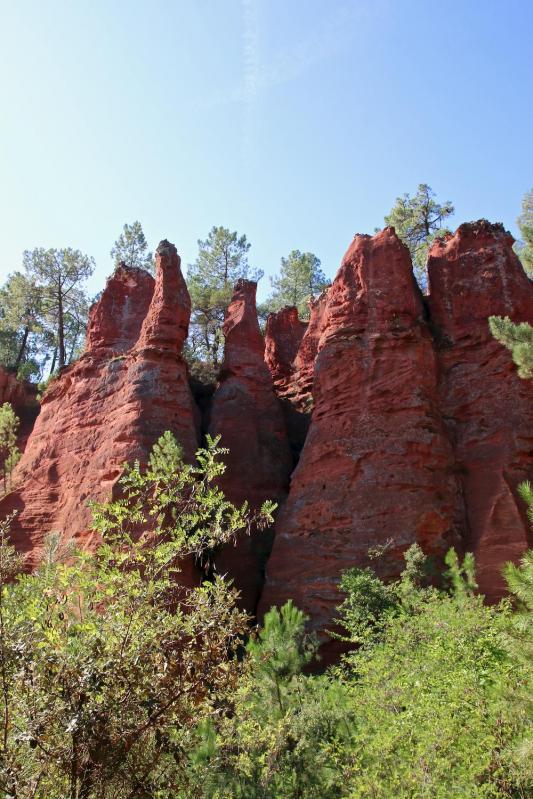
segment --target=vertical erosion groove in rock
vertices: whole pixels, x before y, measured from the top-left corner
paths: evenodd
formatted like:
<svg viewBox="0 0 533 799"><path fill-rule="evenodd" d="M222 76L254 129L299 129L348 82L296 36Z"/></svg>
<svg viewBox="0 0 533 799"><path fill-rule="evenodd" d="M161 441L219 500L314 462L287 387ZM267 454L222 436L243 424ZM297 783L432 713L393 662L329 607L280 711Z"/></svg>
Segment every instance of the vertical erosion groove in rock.
<svg viewBox="0 0 533 799"><path fill-rule="evenodd" d="M428 265L431 316L438 348L438 357L441 370L440 401L453 441L467 509L465 548L475 553L480 590L492 601L504 594L505 586L500 570L507 560L516 560L532 542L524 505L516 493L517 483L532 476L533 432L533 383L519 378L509 352L491 336L487 318L492 315L509 316L513 321L533 323L533 286L512 249L513 239L502 227L482 220L460 226L454 235L435 242L430 253Z"/></svg>
<svg viewBox="0 0 533 799"><path fill-rule="evenodd" d="M104 500L109 497L126 461L145 460L153 443L165 429L173 430L181 442L187 457L192 457L197 444L191 399L181 352L190 314L190 303L175 247L163 241L156 254L156 281L144 270L120 267L109 280L99 302L91 309L85 351L80 359L61 373L51 384L43 399L41 411L25 452L14 474L15 489L0 502L0 514L18 511L12 526L13 543L26 555L28 567L39 561L44 540L50 532L58 532L65 538L77 537L83 546L92 546L88 500Z"/></svg>
<svg viewBox="0 0 533 799"><path fill-rule="evenodd" d="M269 314L266 324L265 335L265 361L271 374L275 391L279 396L283 396L290 387L294 369L294 362L301 342L307 328L307 322L299 320L297 307L291 306L284 308L277 312Z"/></svg>
<svg viewBox="0 0 533 799"><path fill-rule="evenodd" d="M265 360L272 377L274 390L281 403L294 463L296 463L304 443L309 424L310 412L307 395L302 399L297 378L295 361L303 338L309 324L300 320L296 307L288 307L269 315L267 320L265 334Z"/></svg>
<svg viewBox="0 0 533 799"><path fill-rule="evenodd" d="M343 569L369 564L368 551L380 545L385 553L374 564L384 577L397 575L403 566L402 552L413 542L419 542L427 553L439 560L450 546L458 546L464 512L450 444L437 404L437 367L430 334L424 321L421 295L414 281L409 253L390 228L373 237L357 235L347 252L333 284L317 305L316 321L302 341L309 337L309 350L317 349L313 383L314 403L313 416L299 464L293 474L289 496L278 517L273 551L267 569L267 579L260 607L261 613L291 597L311 618L312 627L322 632L331 622L339 597L337 583Z"/></svg>
<svg viewBox="0 0 533 799"><path fill-rule="evenodd" d="M272 378L264 360L264 341L259 329L256 308L256 282L240 280L237 284L224 321L225 353L218 386L213 397L209 433L222 435L221 444L230 449L226 459L227 470L220 483L228 498L238 504L247 500L255 510L268 498L278 502L286 495L292 462L281 408L272 386ZM218 571L231 577L241 592L241 605L254 613L263 582L264 567L271 545L271 531L240 537L235 546L229 545L217 556L216 565Z"/></svg>

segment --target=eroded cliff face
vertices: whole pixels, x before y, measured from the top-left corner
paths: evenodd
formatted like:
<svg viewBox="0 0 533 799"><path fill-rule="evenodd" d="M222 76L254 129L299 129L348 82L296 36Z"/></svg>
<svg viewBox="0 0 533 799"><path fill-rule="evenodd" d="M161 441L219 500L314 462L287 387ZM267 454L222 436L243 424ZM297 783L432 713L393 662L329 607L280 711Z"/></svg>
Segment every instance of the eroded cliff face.
<svg viewBox="0 0 533 799"><path fill-rule="evenodd" d="M506 560L516 560L533 541L524 506L516 491L518 483L532 476L533 434L533 383L518 377L508 351L491 336L487 322L489 315L509 316L513 321L533 323L533 286L512 249L513 239L501 226L482 222L460 225L455 234L433 244L428 264L431 318L435 326L438 359L441 372L439 401L454 447L457 468L465 498L464 547L475 554L479 588L491 601L500 598L506 588L500 571Z"/></svg>
<svg viewBox="0 0 533 799"><path fill-rule="evenodd" d="M390 227L373 236L356 236L332 285L311 304L309 324L301 323L293 307L269 317L264 341L257 322L254 282L239 281L225 319L225 359L214 396L204 399L202 429L222 436L222 445L230 448L222 487L232 501L257 507L267 498L281 503L271 556L272 533L243 538L217 555L214 568L232 577L242 593L242 605L253 613L292 598L310 617L310 625L321 634L327 661L336 651L327 635L339 601L338 580L343 569L371 564L385 578L401 572L405 548L417 541L438 567L448 547L475 551L480 588L492 601L502 594L501 566L533 544L516 484L533 476L533 382L518 379L508 351L491 338L487 319L494 314L533 323L533 289L512 249L512 238L499 226L482 221L466 225L433 245L429 260L430 298L423 298L413 278L409 254ZM15 476L17 488L0 502L0 514L18 510L12 533L29 566L38 562L44 538L51 531L79 538L83 546L92 546L87 499L104 500L112 494L124 461L145 460L155 440L168 428L178 437L189 460L200 442L199 413L192 398L181 353L189 322L190 302L175 247L164 240L158 248L156 281L144 271L119 268L91 313L84 356L53 381ZM0 397L8 384L0 375Z"/></svg>
<svg viewBox="0 0 533 799"><path fill-rule="evenodd" d="M180 260L174 246L164 241L156 251L156 280L143 270L120 267L110 279L98 304L91 309L85 353L55 379L44 396L41 411L25 452L14 474L15 489L0 502L0 515L16 510L17 515L12 525L12 537L17 548L24 553L29 567L39 562L45 537L51 532L59 532L63 538L77 537L83 546L90 547L94 544L87 501L109 499L126 461L145 460L154 441L167 429L173 430L182 444L186 457L192 458L197 445L193 405L181 352L190 314L190 302L180 268Z"/></svg>
<svg viewBox="0 0 533 799"><path fill-rule="evenodd" d="M309 302L310 316L308 323L299 322L296 308L288 308L268 317L265 334L266 352L266 361L273 378L275 391L282 404L294 462L297 463L309 429L314 403L313 386L316 360L320 338L324 329L325 319L324 315L329 293L329 288Z"/></svg>
<svg viewBox="0 0 533 799"><path fill-rule="evenodd" d="M226 459L227 470L219 483L229 499L239 505L247 500L252 509L258 509L266 499L281 501L286 497L292 465L292 460L281 406L273 390L272 378L265 362L265 344L259 328L256 307L256 282L240 280L236 285L224 322L225 354L218 385L212 401L209 430L211 435L221 435L221 444L230 449ZM233 578L241 593L241 603L251 614L255 612L263 582L265 565L272 545L272 530L247 536L243 534L234 545L227 546L216 558L216 570Z"/></svg>
<svg viewBox="0 0 533 799"><path fill-rule="evenodd" d="M17 445L20 451L24 450L28 439L40 410L40 406L37 397L37 387L24 380L20 380L0 366L0 405L10 403L20 422L17 434Z"/></svg>
<svg viewBox="0 0 533 799"><path fill-rule="evenodd" d="M308 342L310 354L316 349L313 389L314 405L311 423L298 466L293 474L289 497L277 519L275 546L267 568L267 581L260 606L263 611L290 598L311 617L314 628L322 631L331 621L335 605L340 601L337 585L341 571L356 565L370 565L368 552L381 546L384 555L373 563L384 577L395 576L403 569L402 551L417 541L427 554L439 561L450 546L460 547L463 506L460 488L454 469L453 451L438 406L438 368L429 330L425 322L422 297L413 277L409 253L390 227L373 237L357 236L348 250L336 278L317 308L314 340Z"/></svg>
<svg viewBox="0 0 533 799"><path fill-rule="evenodd" d="M297 307L290 306L268 316L265 331L265 361L271 374L274 387L278 396L283 396L290 391L293 381L295 368L294 363L303 337L307 329L307 323L299 319Z"/></svg>

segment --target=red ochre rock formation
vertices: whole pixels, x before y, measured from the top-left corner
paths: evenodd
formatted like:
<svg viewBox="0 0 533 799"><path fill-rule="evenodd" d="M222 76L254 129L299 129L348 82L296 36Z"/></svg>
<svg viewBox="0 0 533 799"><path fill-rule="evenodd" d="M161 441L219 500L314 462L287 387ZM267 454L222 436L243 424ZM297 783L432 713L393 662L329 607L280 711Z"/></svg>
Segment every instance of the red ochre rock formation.
<svg viewBox="0 0 533 799"><path fill-rule="evenodd" d="M402 553L415 540L438 563L449 546L476 553L481 590L492 600L502 595L501 566L532 544L524 507L515 490L521 480L533 477L533 383L518 379L509 352L489 335L488 316L507 315L515 321L533 321L533 289L512 249L512 238L499 226L481 222L466 225L432 246L429 261L430 299L424 300L414 280L409 255L391 228L372 236L357 236L348 250L333 285L313 302L307 327L290 308L269 318L264 347L255 310L255 283L239 282L225 321L225 360L210 410L209 433L222 435L222 444L230 449L222 485L231 501L259 506L267 497L281 502L264 591L260 592L272 534L242 539L216 556L216 569L233 577L247 609L263 611L291 597L311 618L311 626L322 633L331 624L339 598L338 581L343 569L372 563L385 578L397 575L403 566ZM144 271L120 267L91 311L85 355L52 382L25 452L15 472L16 488L0 502L0 515L15 509L14 540L30 566L38 562L45 536L53 530L92 546L87 499L105 500L112 493L124 461L145 460L154 441L166 428L174 432L191 460L198 443L198 413L191 396L181 352L188 328L190 302L175 248L165 241L158 246L156 281ZM11 402L20 389L0 371L0 397ZM299 461L286 497L291 463L289 441ZM382 557L369 561L371 549L382 549Z"/></svg>
<svg viewBox="0 0 533 799"><path fill-rule="evenodd" d="M192 458L197 445L194 411L181 350L190 315L190 303L175 247L164 240L159 246L156 255L156 280L143 270L120 267L109 280L100 300L91 310L85 351L79 361L68 367L54 380L43 398L42 408L26 450L14 474L15 489L0 502L0 516L15 509L17 514L12 526L12 536L16 547L25 554L28 567L38 562L45 537L54 530L66 538L77 537L87 548L93 544L87 500L104 500L109 497L126 461L145 460L154 441L167 429L172 430L182 444L186 458Z"/></svg>
<svg viewBox="0 0 533 799"><path fill-rule="evenodd" d="M464 527L464 546L475 554L479 588L489 599L496 600L504 593L505 583L500 573L506 560L516 560L533 542L523 502L518 497L516 487L519 482L532 476L533 435L533 382L519 379L508 351L491 336L487 321L490 315L509 316L513 321L533 323L533 286L512 249L513 238L500 226L481 221L460 226L454 235L435 242L431 250L428 263L431 317L435 326L441 375L441 408L452 438L467 511Z"/></svg>
<svg viewBox="0 0 533 799"><path fill-rule="evenodd" d="M299 410L306 413L310 413L313 403L313 386L315 363L318 352L319 342L324 328L324 314L329 294L329 287L316 298L310 301L310 317L308 325L299 347L294 361L291 400L294 406Z"/></svg>
<svg viewBox="0 0 533 799"><path fill-rule="evenodd" d="M0 406L8 401L14 408L19 407L27 402L27 394L24 382L17 379L15 375L10 373L0 366Z"/></svg>
<svg viewBox="0 0 533 799"><path fill-rule="evenodd" d="M10 373L0 366L0 405L10 403L20 422L17 434L17 445L20 450L24 450L28 439L40 410L40 406L37 397L37 387L27 381L18 379L14 374Z"/></svg>
<svg viewBox="0 0 533 799"><path fill-rule="evenodd" d="M307 328L307 323L299 319L297 307L291 306L270 314L267 319L265 333L265 361L271 374L274 388L278 396L284 396L287 390L290 390L294 369L294 362L300 345Z"/></svg>
<svg viewBox="0 0 533 799"><path fill-rule="evenodd" d="M212 403L209 428L210 435L221 434L221 445L230 448L226 460L227 470L219 483L231 502L239 504L247 500L253 509L258 509L266 499L278 501L286 496L292 462L281 406L273 390L271 376L264 360L264 341L259 329L256 308L256 282L241 280L236 283L232 300L227 310L224 325L225 346L224 361ZM217 571L232 577L241 592L241 604L250 612L255 612L263 580L264 569L271 545L272 532L251 535L241 535L235 546L226 546L216 558Z"/></svg>
<svg viewBox="0 0 533 799"><path fill-rule="evenodd" d="M309 396L301 396L299 383L296 373L296 359L309 323L299 320L297 308L292 305L268 316L265 333L265 360L272 377L274 390L281 402L290 445L295 461L303 447L309 424Z"/></svg>
<svg viewBox="0 0 533 799"><path fill-rule="evenodd" d="M422 297L414 280L409 253L390 227L375 236L357 236L347 252L334 282L321 301L310 351L318 350L314 372L314 406L311 424L299 463L293 475L289 496L277 520L276 535L260 611L291 598L310 616L314 628L322 631L331 622L339 596L337 585L340 573L351 566L369 565L368 550L382 546L385 555L375 563L383 576L396 576L402 568L402 552L415 541L439 560L450 546L460 546L462 499L454 469L453 452L438 408L437 365L430 333L425 321Z"/></svg>

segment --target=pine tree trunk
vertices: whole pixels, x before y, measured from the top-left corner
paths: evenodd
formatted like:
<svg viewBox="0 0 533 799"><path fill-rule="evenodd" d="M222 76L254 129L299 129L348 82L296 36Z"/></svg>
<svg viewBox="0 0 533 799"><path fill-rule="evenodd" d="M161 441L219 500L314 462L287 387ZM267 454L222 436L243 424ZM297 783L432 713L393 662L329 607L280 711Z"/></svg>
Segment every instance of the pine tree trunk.
<svg viewBox="0 0 533 799"><path fill-rule="evenodd" d="M55 370L56 363L58 350L57 349L57 345L54 349L51 367L50 372L50 374L53 374Z"/></svg>
<svg viewBox="0 0 533 799"><path fill-rule="evenodd" d="M59 369L65 366L65 353L64 330L64 322L63 299L61 290L58 295L58 335L59 357Z"/></svg>
<svg viewBox="0 0 533 799"><path fill-rule="evenodd" d="M28 336L30 331L27 325L25 328L21 345L19 349L15 363L15 370L17 373L22 361L27 343Z"/></svg>

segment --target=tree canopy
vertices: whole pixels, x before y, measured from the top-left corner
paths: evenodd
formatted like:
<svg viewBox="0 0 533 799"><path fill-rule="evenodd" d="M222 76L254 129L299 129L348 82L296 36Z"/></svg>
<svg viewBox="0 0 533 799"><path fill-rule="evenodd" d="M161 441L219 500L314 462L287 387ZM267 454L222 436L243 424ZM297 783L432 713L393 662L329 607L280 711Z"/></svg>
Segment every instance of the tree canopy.
<svg viewBox="0 0 533 799"><path fill-rule="evenodd" d="M223 340L222 327L225 312L230 302L234 285L239 278L259 279L262 275L261 271L251 269L248 262L248 253L251 246L245 235L239 236L237 232L221 226L214 226L205 240L198 240L198 255L194 263L188 266L187 281L192 303L192 312L187 354L190 360L204 362L215 371L220 365L223 352Z"/></svg>
<svg viewBox="0 0 533 799"><path fill-rule="evenodd" d="M116 268L122 263L129 267L134 267L146 269L148 271L153 272L155 267L152 253L148 249L148 245L140 222L136 221L130 224L124 224L122 232L114 244L110 254L113 259Z"/></svg>
<svg viewBox="0 0 533 799"><path fill-rule="evenodd" d="M47 322L46 307L42 291L35 281L20 272L13 272L8 278L5 284L0 289L0 362L22 376L27 377L39 375L38 359L40 354L40 338L45 331Z"/></svg>
<svg viewBox="0 0 533 799"><path fill-rule="evenodd" d="M66 337L65 333L69 317L76 319L80 314L82 304L85 298L81 291L84 281L92 274L94 267L94 259L72 248L52 249L37 248L32 251L24 251L23 262L27 277L41 289L48 317L55 332L57 345L57 367L62 368L67 361Z"/></svg>
<svg viewBox="0 0 533 799"><path fill-rule="evenodd" d="M292 250L287 257L281 259L281 266L279 275L270 278L272 293L264 305L266 311L276 311L286 306L296 306L301 319L309 319L309 301L322 292L329 284L321 268L321 262L315 254L298 250Z"/></svg>
<svg viewBox="0 0 533 799"><path fill-rule="evenodd" d="M429 247L435 238L447 232L445 222L454 212L454 205L448 201L440 204L436 199L435 193L428 184L419 184L416 194L412 197L407 193L397 198L396 202L389 214L385 216L385 224L394 227L397 234L410 250L415 274L422 288L427 286L426 264Z"/></svg>
<svg viewBox="0 0 533 799"><path fill-rule="evenodd" d="M8 276L6 283L0 289L0 363L22 377L42 378L47 368L51 372L69 362L78 355L85 335L89 306L89 301L85 287L85 280L93 273L94 260L77 250L69 248L59 250L38 248L23 254L23 271L17 271Z"/></svg>

